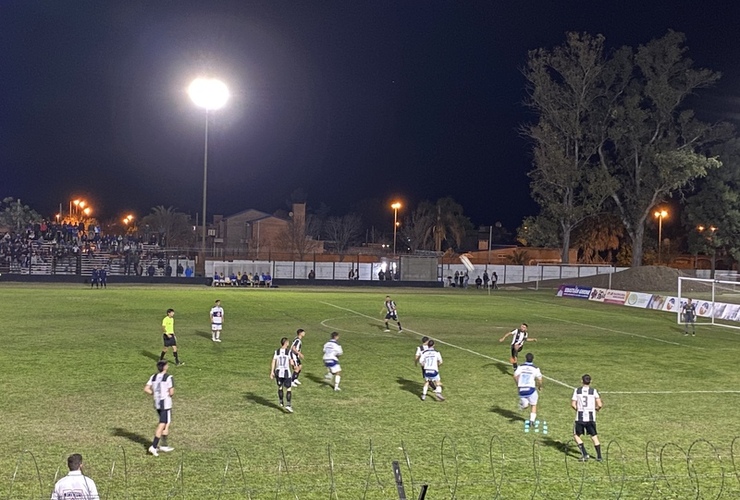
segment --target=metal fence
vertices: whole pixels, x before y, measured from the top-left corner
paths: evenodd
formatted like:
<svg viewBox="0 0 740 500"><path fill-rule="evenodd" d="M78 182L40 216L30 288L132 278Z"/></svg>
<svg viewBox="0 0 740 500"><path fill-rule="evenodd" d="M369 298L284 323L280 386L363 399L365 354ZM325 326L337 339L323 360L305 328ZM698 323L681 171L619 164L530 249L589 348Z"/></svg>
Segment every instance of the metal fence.
<svg viewBox="0 0 740 500"><path fill-rule="evenodd" d="M118 447L107 464L88 462L86 472L96 481L101 500L166 498L191 499L261 498L324 499L398 499L400 491L391 466L394 461L399 462L407 498L413 498L428 486L430 498L469 499L481 498L594 499L602 498L623 499L727 499L740 497L740 474L737 467L740 438L729 439L719 447L702 437L686 444L649 442L640 446L632 443L628 452L616 439L603 445L603 463L581 462L573 441L559 441L540 435L511 443L497 436L481 439L472 450L459 451L455 441L446 435L438 443L437 449L411 452L403 442L392 450L376 448L371 441L364 451L365 459L358 462L345 462L346 454L329 444L320 453L324 458L322 462L310 462L288 449L278 448L274 456L258 465L245 463L245 457L253 458L234 449L207 460L182 453L169 462L171 473L157 479L157 493L150 492L152 467L131 456L144 453L144 449ZM34 453L27 450L19 454L12 476L8 470L0 484L0 498L47 499L55 481L67 472L60 459L56 472L41 469Z"/></svg>

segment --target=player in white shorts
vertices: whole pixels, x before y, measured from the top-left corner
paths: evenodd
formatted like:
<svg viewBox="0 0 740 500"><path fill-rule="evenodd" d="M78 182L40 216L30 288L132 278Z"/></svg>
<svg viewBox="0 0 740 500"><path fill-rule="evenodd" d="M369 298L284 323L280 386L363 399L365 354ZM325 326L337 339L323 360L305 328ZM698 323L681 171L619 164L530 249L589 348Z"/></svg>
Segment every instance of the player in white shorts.
<svg viewBox="0 0 740 500"><path fill-rule="evenodd" d="M340 388L339 386L341 378L341 367L337 358L343 354L342 346L338 344L339 333L332 331L330 340L323 345L323 362L328 371L326 375L327 380L334 378L334 390L339 392Z"/></svg>
<svg viewBox="0 0 740 500"><path fill-rule="evenodd" d="M211 309L210 312L212 335L212 341L217 342L221 342L220 337L221 332L223 324L224 315L224 311L221 305L221 301L216 299L215 304Z"/></svg>
<svg viewBox="0 0 740 500"><path fill-rule="evenodd" d="M531 406L530 421L530 425L534 426L536 418L537 412L538 395L542 388L542 375L540 369L533 364L534 355L528 352L525 356L526 362L518 367L514 374L514 378L517 384L520 401L520 409L523 410Z"/></svg>
<svg viewBox="0 0 740 500"><path fill-rule="evenodd" d="M437 400L444 401L442 394L442 386L439 374L439 366L443 361L440 353L434 349L435 341L430 339L427 343L427 349L421 353L419 360L423 371L425 383L422 390L421 401L425 400L430 384L435 384L434 394Z"/></svg>

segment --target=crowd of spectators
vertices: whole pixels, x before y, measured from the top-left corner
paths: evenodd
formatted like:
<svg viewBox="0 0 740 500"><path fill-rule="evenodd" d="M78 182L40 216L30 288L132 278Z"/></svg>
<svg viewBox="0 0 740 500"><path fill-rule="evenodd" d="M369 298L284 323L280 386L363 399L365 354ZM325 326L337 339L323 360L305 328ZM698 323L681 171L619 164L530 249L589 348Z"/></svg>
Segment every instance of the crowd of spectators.
<svg viewBox="0 0 740 500"><path fill-rule="evenodd" d="M79 260L86 257L91 258L101 254L109 257L106 264L109 269L114 262L118 263L123 273L143 275L152 261L156 262L155 273L162 275L173 275L171 266L166 265L164 252L157 245L156 237L146 245L143 236L103 234L99 226L94 225L74 224L65 222L57 223L44 220L16 230L0 233L0 266L10 270L27 269L36 265L47 264L62 265L62 271L79 270ZM185 275L187 271L178 264L177 275Z"/></svg>
<svg viewBox="0 0 740 500"><path fill-rule="evenodd" d="M240 272L226 275L222 272L215 272L212 281L213 286L241 286L264 287L271 288L273 279L269 272L244 273Z"/></svg>

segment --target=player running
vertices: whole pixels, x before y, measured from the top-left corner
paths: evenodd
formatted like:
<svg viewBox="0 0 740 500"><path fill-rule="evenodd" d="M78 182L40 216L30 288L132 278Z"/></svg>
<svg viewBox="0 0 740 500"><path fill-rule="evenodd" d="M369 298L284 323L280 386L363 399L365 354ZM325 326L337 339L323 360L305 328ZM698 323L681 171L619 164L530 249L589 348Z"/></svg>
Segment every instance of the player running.
<svg viewBox="0 0 740 500"><path fill-rule="evenodd" d="M526 353L525 358L526 362L517 368L514 374L514 378L518 388L518 394L520 399L519 408L523 410L531 406L529 422L530 426L534 428L536 420L538 397L542 387L542 382L543 378L540 369L533 364L534 356L532 353Z"/></svg>
<svg viewBox="0 0 740 500"><path fill-rule="evenodd" d="M518 367L518 354L523 348L524 343L528 341L536 342L537 339L528 337L528 326L526 323L522 323L519 328L507 333L501 338L500 337L499 342L503 342L507 337L512 336L511 345L511 354L510 361L515 371Z"/></svg>
<svg viewBox="0 0 740 500"><path fill-rule="evenodd" d="M282 408L284 405L284 388L286 392L285 396L287 403L285 410L290 413L293 413L292 404L292 394L291 390L292 382L292 375L291 370L294 365L293 359L289 345L289 338L283 337L280 342L282 346L275 351L271 362L270 373L270 378L276 380L278 388L279 403Z"/></svg>
<svg viewBox="0 0 740 500"><path fill-rule="evenodd" d="M216 299L215 304L211 309L210 312L212 335L212 341L217 342L221 342L220 337L221 332L223 324L224 315L224 311L221 305L221 301Z"/></svg>
<svg viewBox="0 0 740 500"><path fill-rule="evenodd" d="M386 296L385 302L384 304L386 313L385 320L385 332L390 332L389 324L389 320L394 320L397 324L399 332L402 332L402 327L397 314L397 309L395 301L392 300L390 296ZM381 309L381 314L383 311Z"/></svg>
<svg viewBox="0 0 740 500"><path fill-rule="evenodd" d="M339 334L338 332L332 332L330 340L325 343L323 347L323 361L328 371L325 377L328 381L334 378L334 390L339 391L341 390L339 386L341 378L341 367L337 358L343 354L343 350L341 346L338 342Z"/></svg>
<svg viewBox="0 0 740 500"><path fill-rule="evenodd" d="M434 349L435 341L430 339L427 344L427 349L421 355L419 360L422 366L423 371L423 375L425 382L422 391L421 401L425 401L430 383L435 383L434 394L438 401L444 401L445 399L442 395L442 385L439 374L439 366L443 361L440 353Z"/></svg>

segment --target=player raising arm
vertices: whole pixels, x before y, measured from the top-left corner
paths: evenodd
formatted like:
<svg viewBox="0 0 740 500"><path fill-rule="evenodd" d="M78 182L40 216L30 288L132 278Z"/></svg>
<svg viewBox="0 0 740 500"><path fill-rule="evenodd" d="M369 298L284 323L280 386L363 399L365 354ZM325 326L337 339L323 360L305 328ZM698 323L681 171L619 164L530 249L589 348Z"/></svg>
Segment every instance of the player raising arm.
<svg viewBox="0 0 740 500"><path fill-rule="evenodd" d="M522 323L519 328L507 333L501 338L500 337L499 342L503 342L507 337L512 336L511 345L511 354L510 361L515 371L518 367L518 354L523 348L525 342L530 341L536 342L537 339L528 337L528 326L526 323Z"/></svg>

